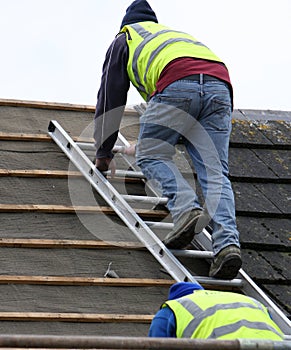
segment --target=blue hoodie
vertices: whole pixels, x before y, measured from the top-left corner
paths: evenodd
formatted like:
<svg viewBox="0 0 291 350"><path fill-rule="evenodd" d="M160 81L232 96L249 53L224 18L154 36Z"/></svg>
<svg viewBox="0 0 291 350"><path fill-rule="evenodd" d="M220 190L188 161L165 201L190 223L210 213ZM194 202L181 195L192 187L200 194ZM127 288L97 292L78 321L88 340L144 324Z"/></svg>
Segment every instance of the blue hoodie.
<svg viewBox="0 0 291 350"><path fill-rule="evenodd" d="M127 72L127 66L129 54L125 34L118 34L107 51L103 66L103 70L101 80L101 84L97 96L97 102L95 112L95 119L94 138L96 141L95 145L97 149L96 158L113 158L112 149L117 139L118 134L118 130L127 100L127 95L130 85L130 81ZM156 15L146 0L135 0L127 9L121 24L121 28L125 25L137 22L152 21L158 23ZM101 129L106 134L110 135L106 140L102 140ZM103 116L111 121L107 123L102 122ZM101 146L100 141L104 143ZM105 114L110 111L108 115Z"/></svg>
<svg viewBox="0 0 291 350"><path fill-rule="evenodd" d="M171 337L176 338L176 324L175 315L169 307L164 307L158 311L153 319L150 327L148 337ZM204 289L201 285L197 283L183 282L179 282L174 284L170 287L168 296L168 300L172 300L191 294L196 290L202 290Z"/></svg>

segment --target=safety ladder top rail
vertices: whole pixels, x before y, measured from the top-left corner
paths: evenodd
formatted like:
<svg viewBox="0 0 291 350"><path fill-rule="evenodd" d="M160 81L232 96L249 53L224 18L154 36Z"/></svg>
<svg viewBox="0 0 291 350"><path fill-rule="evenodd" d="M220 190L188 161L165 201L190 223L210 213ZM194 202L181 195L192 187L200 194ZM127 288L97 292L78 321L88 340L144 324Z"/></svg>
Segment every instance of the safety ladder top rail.
<svg viewBox="0 0 291 350"><path fill-rule="evenodd" d="M215 279L194 276L182 265L165 246L144 221L138 216L134 210L116 190L104 176L99 172L80 147L82 147L81 143L75 143L57 121L51 120L47 131L51 137L89 182L112 208L116 213L166 270L176 281L188 281L212 284L223 286L229 285L239 287L247 295L255 298L267 306L274 320L285 334L286 339L291 340L291 322L279 308L254 282L241 268L239 274L240 279L229 281L213 280ZM212 251L211 236L205 228L202 233L197 235L195 239L202 249ZM126 139L119 133L117 148L130 145ZM135 167L131 157L122 154L122 158L130 165L133 170L138 171L138 167ZM93 143L90 147L87 143L85 149L94 147ZM208 252L205 257L209 257ZM155 193L154 189L151 190Z"/></svg>

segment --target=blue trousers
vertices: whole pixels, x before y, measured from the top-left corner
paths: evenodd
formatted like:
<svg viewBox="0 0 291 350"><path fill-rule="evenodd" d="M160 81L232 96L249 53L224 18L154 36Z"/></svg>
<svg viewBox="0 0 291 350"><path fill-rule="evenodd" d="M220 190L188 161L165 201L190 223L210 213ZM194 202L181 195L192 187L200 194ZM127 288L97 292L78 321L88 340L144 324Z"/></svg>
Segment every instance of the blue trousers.
<svg viewBox="0 0 291 350"><path fill-rule="evenodd" d="M218 80L208 81L194 81L186 78L172 83L160 93L153 96L149 102L146 110L140 119L140 133L138 138L136 155L137 163L148 180L153 182L162 195L168 198L167 206L175 223L183 213L194 208L206 208L211 218L213 250L215 255L225 247L231 244L239 245L239 233L236 226L234 197L230 181L228 177L228 151L231 128L231 103L229 90L226 83ZM175 146L182 140L197 172L197 177L202 189L205 203L199 203L195 189L182 175L176 166L174 158L176 151Z"/></svg>

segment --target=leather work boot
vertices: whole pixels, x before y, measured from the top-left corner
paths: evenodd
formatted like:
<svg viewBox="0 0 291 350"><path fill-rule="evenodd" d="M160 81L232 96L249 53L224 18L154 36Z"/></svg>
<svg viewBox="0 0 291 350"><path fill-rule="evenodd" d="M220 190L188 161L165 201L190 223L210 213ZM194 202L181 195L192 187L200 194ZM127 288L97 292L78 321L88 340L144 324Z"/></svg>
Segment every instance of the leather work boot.
<svg viewBox="0 0 291 350"><path fill-rule="evenodd" d="M163 242L169 249L180 249L185 247L191 242L194 237L194 235L199 233L206 227L210 220L209 216L205 214L203 210L199 209L194 209L183 214L178 221L174 226L173 230L167 235Z"/></svg>
<svg viewBox="0 0 291 350"><path fill-rule="evenodd" d="M220 279L232 279L236 277L238 272L242 265L241 255L240 250L241 249L234 245L229 245L223 249L215 256L210 268L209 276Z"/></svg>

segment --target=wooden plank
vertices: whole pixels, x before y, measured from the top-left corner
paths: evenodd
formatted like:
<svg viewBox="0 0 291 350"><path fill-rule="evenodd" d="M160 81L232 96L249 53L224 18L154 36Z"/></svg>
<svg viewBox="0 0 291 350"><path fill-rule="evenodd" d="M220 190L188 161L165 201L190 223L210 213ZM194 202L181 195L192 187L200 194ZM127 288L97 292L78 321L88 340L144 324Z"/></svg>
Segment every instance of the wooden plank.
<svg viewBox="0 0 291 350"><path fill-rule="evenodd" d="M107 278L83 277L51 276L33 276L11 275L0 275L0 284L22 284L37 285L80 286L99 286L132 287L153 287L157 286L162 287L170 287L176 281L172 280L160 279L136 278Z"/></svg>
<svg viewBox="0 0 291 350"><path fill-rule="evenodd" d="M12 133L0 132L0 140L5 141L28 141L43 142L52 141L51 137L49 135L45 134L38 134L18 133Z"/></svg>
<svg viewBox="0 0 291 350"><path fill-rule="evenodd" d="M10 284L27 285L39 285L62 286L91 286L114 287L162 287L168 288L176 282L175 280L167 279L136 278L128 278L84 277L72 276L74 277L62 276L40 276L4 275L0 275L0 285ZM214 290L230 290L234 291L238 290L237 287L216 285L206 283L200 283L205 289Z"/></svg>
<svg viewBox="0 0 291 350"><path fill-rule="evenodd" d="M0 99L0 106L22 107L27 108L36 108L43 109L58 110L73 111L84 112L95 113L95 106L91 105L85 105L65 103L37 101L21 100L13 99ZM132 108L126 106L124 113L128 115L138 116L138 113Z"/></svg>
<svg viewBox="0 0 291 350"><path fill-rule="evenodd" d="M0 99L0 105L5 106L17 107L34 108L46 109L63 110L77 111L88 112L94 112L95 110L95 106L85 105L72 104L66 103L44 102L45 101L31 101L27 100L27 101L12 99Z"/></svg>
<svg viewBox="0 0 291 350"><path fill-rule="evenodd" d="M19 177L42 178L57 178L80 177L84 176L78 171L56 170L33 169L29 170L30 169L0 169L0 177ZM107 179L112 183L140 183L142 180L138 178L122 177L109 178Z"/></svg>
<svg viewBox="0 0 291 350"><path fill-rule="evenodd" d="M11 177L23 177L52 178L59 178L76 177L80 177L82 176L80 172L79 171L47 170L40 170L34 169L30 170L22 169L0 169L0 177L10 176Z"/></svg>
<svg viewBox="0 0 291 350"><path fill-rule="evenodd" d="M90 249L132 249L136 250L145 249L143 245L133 242L108 242L97 240L69 240L47 239L32 239L26 238L22 239L0 238L0 247L23 248L37 248L35 249L44 248L61 248Z"/></svg>
<svg viewBox="0 0 291 350"><path fill-rule="evenodd" d="M84 322L107 323L115 322L120 323L150 323L154 315L120 314L105 314L83 313L58 313L36 312L0 312L0 321L42 321L46 322L50 321L59 322Z"/></svg>
<svg viewBox="0 0 291 350"><path fill-rule="evenodd" d="M94 214L99 213L104 213L108 215L116 215L114 210L112 208L104 206L76 206L54 205L30 204L0 204L0 212L33 212L56 213L69 213L73 214L76 212L90 213ZM157 218L162 218L168 215L168 212L165 210L153 210L139 209L135 209L136 213L141 216Z"/></svg>
<svg viewBox="0 0 291 350"><path fill-rule="evenodd" d="M28 212L54 213L57 214L63 213L70 214L74 214L77 212L92 214L97 214L116 215L115 211L111 208L106 206L72 206L60 205L26 204L0 204L0 213L3 212L23 213ZM249 209L245 210L240 208L236 210L237 215L243 216L256 217L289 218L290 214L286 214L274 209L274 210L267 211L259 209L255 210ZM134 209L137 214L142 217L162 219L166 217L169 213L165 210L138 209Z"/></svg>
<svg viewBox="0 0 291 350"><path fill-rule="evenodd" d="M65 276L42 276L0 275L0 285L12 284L23 285L35 285L58 286L73 286L77 287L82 286L90 286L113 287L135 287L137 288L154 287L168 288L176 282L175 280L146 278L129 278L89 277L81 277L75 276L71 277ZM205 289L212 290L220 290L239 291L238 287L234 286L209 284L205 282L200 283Z"/></svg>
<svg viewBox="0 0 291 350"><path fill-rule="evenodd" d="M84 176L78 171L56 170L34 169L0 169L0 177L15 177L48 178L56 178L79 177ZM290 175L286 171L286 176L279 177L275 175L273 177L267 176L265 172L257 173L262 175L245 174L241 173L239 175L233 174L238 172L238 168L232 164L232 168L230 176L229 176L232 181L237 182L254 182L261 183L259 182L280 183L291 183ZM135 178L131 178L127 176L123 177L107 178L111 182L141 183L141 179ZM189 176L189 173L183 173L182 171L183 176L187 178ZM237 162L238 165L242 163ZM192 178L192 173L190 175Z"/></svg>
<svg viewBox="0 0 291 350"><path fill-rule="evenodd" d="M40 134L20 133L14 133L0 132L0 140L3 141L22 141L43 142L53 142L52 138L49 135L45 134ZM95 139L91 138L87 138L78 136L71 136L74 141L79 142L93 143Z"/></svg>
<svg viewBox="0 0 291 350"><path fill-rule="evenodd" d="M58 213L74 213L77 211L85 212L104 213L110 214L114 211L108 207L86 206L77 206L53 205L31 204L0 204L0 212L35 212Z"/></svg>

